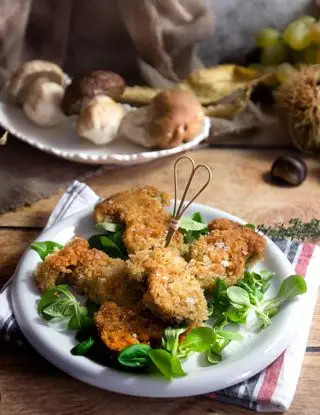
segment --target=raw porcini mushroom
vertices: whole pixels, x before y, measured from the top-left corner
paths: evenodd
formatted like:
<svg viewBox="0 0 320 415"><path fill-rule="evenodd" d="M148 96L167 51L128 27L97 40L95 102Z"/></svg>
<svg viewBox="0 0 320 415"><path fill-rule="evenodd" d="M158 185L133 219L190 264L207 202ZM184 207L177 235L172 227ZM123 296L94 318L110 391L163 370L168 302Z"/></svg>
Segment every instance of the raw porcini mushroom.
<svg viewBox="0 0 320 415"><path fill-rule="evenodd" d="M59 123L65 118L60 108L62 99L64 94L64 88L60 85L54 82L49 82L41 78L40 78L33 82L32 87L30 87L25 101L23 105L23 109L28 118L38 125L46 127L57 125Z"/></svg>
<svg viewBox="0 0 320 415"><path fill-rule="evenodd" d="M51 62L42 60L33 60L27 62L23 64L15 71L11 77L8 88L10 94L18 104L22 105L25 101L25 97L28 93L29 88L35 80L39 79L40 77L49 82L53 82L61 86L64 86L65 77L64 73L61 68L57 65Z"/></svg>
<svg viewBox="0 0 320 415"><path fill-rule="evenodd" d="M204 115L202 107L200 103L192 92L176 89L172 89L166 91L160 92L152 101L149 105L126 114L121 124L119 131L119 135L135 143L147 148L158 148L163 149L176 147L182 143L190 141L196 137L202 130Z"/></svg>
<svg viewBox="0 0 320 415"><path fill-rule="evenodd" d="M62 99L64 94L64 86L65 76L61 68L55 64L51 62L39 60L35 60L24 63L12 76L8 88L10 96L19 104L22 105L24 111L27 117L40 126L45 126L49 127L57 124L62 121L64 117L60 108Z"/></svg>
<svg viewBox="0 0 320 415"><path fill-rule="evenodd" d="M80 136L91 141L97 145L101 145L109 143L116 138L120 124L125 112L124 107L113 101L110 97L104 96L97 96L89 101L86 105L82 107L80 114L75 124L75 129Z"/></svg>
<svg viewBox="0 0 320 415"><path fill-rule="evenodd" d="M67 116L76 115L80 114L81 108L86 105L88 101L97 96L107 96L116 100L122 95L125 87L125 83L122 77L115 73L107 71L97 70L85 75L73 79L66 89L64 97L61 105L63 113Z"/></svg>

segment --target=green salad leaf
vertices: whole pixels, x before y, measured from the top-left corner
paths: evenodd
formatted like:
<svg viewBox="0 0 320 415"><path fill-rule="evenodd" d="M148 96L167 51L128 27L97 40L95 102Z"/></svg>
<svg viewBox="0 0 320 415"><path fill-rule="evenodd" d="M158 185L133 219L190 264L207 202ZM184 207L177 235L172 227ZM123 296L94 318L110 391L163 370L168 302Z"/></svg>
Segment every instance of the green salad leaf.
<svg viewBox="0 0 320 415"><path fill-rule="evenodd" d="M37 309L40 316L46 320L50 320L54 318L58 318L68 322L68 328L76 330L93 325L93 319L88 313L87 307L81 305L75 297L70 291L67 285L59 285L44 292L38 304Z"/></svg>
<svg viewBox="0 0 320 415"><path fill-rule="evenodd" d="M287 301L291 300L297 296L304 294L307 290L307 286L304 278L298 275L293 275L286 278L282 283L279 290L277 296L272 299L265 300L258 305L258 315L262 322L262 329L270 324L271 324L270 318L277 314L279 312L281 304Z"/></svg>
<svg viewBox="0 0 320 415"><path fill-rule="evenodd" d="M221 353L216 353L214 349L215 348L210 348L208 352L207 353L207 359L209 362L210 363L214 365L220 363L222 361L222 357Z"/></svg>
<svg viewBox="0 0 320 415"><path fill-rule="evenodd" d="M151 349L148 354L149 358L150 358L154 365L160 372L163 376L169 380L171 380L173 377L172 357L168 351L161 349Z"/></svg>
<svg viewBox="0 0 320 415"><path fill-rule="evenodd" d="M186 337L184 341L180 346L179 351L183 352L184 350L195 352L206 352L214 341L214 331L209 327L198 327L190 330Z"/></svg>
<svg viewBox="0 0 320 415"><path fill-rule="evenodd" d="M186 331L186 328L182 327L183 328L166 327L164 335L162 339L162 348L168 351L170 354L175 355L177 354L179 346L179 336Z"/></svg>
<svg viewBox="0 0 320 415"><path fill-rule="evenodd" d="M173 377L180 377L186 375L181 365L180 357L179 352L179 336L186 331L186 327L167 327L165 330L164 335L162 339L162 349L153 349L153 351L148 353L154 365L163 375L169 379Z"/></svg>
<svg viewBox="0 0 320 415"><path fill-rule="evenodd" d="M271 271L264 269L258 272L260 273L254 272L245 272L243 279L239 281L237 285L245 289L249 293L261 300L264 296L264 294L270 286L271 280L274 275Z"/></svg>
<svg viewBox="0 0 320 415"><path fill-rule="evenodd" d="M124 229L121 225L117 223L108 222L104 222L96 225L97 228L106 232L104 233L91 236L88 241L90 248L95 248L107 253L110 257L115 258L127 259L128 255L127 251L123 243L123 239Z"/></svg>
<svg viewBox="0 0 320 415"><path fill-rule="evenodd" d="M231 331L217 330L216 333L219 336L231 341L240 341L244 338L243 337L240 333Z"/></svg>
<svg viewBox="0 0 320 415"><path fill-rule="evenodd" d="M75 355L84 356L85 356L95 343L95 340L93 336L89 336L88 338L79 343L71 349L71 354Z"/></svg>
<svg viewBox="0 0 320 415"><path fill-rule="evenodd" d="M245 225L244 226L254 231L256 231L256 229L255 225L249 223Z"/></svg>
<svg viewBox="0 0 320 415"><path fill-rule="evenodd" d="M200 212L195 212L191 217L181 216L179 228L184 235L185 242L189 244L200 237L200 236L208 233L208 226L203 219Z"/></svg>
<svg viewBox="0 0 320 415"><path fill-rule="evenodd" d="M238 286L232 286L227 289L227 294L230 301L235 307L235 305L249 307L251 306L251 304L248 292L244 289Z"/></svg>
<svg viewBox="0 0 320 415"><path fill-rule="evenodd" d="M30 248L36 251L39 255L43 261L46 257L57 249L62 249L63 245L60 244L53 241L45 241L41 242L35 242L31 243Z"/></svg>
<svg viewBox="0 0 320 415"><path fill-rule="evenodd" d="M149 345L141 344L133 344L123 349L118 356L118 360L121 365L133 368L137 368L146 367L150 365L150 359L148 353L153 349Z"/></svg>
<svg viewBox="0 0 320 415"><path fill-rule="evenodd" d="M154 365L160 372L164 377L170 380L174 377L179 377L187 375L182 368L180 360L176 356L172 356L168 351L161 349L152 349L147 353Z"/></svg>
<svg viewBox="0 0 320 415"><path fill-rule="evenodd" d="M128 254L123 244L122 239L122 235L123 235L122 231L117 231L113 233L109 232L108 234L100 234L91 236L88 241L90 248L95 248L104 252L108 254L110 257L115 258L127 259Z"/></svg>
<svg viewBox="0 0 320 415"><path fill-rule="evenodd" d="M261 328L265 328L271 324L270 318L277 314L280 309L281 304L293 298L306 292L307 287L305 281L301 276L295 275L287 277L283 282L280 287L278 294L274 299L264 300L264 294L269 286L273 274L266 270L264 270L259 273L246 273L243 280L238 283L238 286L232 286L227 289L227 295L230 303L229 306L223 314L229 322L244 324L250 310L254 311L261 322Z"/></svg>
<svg viewBox="0 0 320 415"><path fill-rule="evenodd" d="M151 369L155 368L164 376L168 379L175 377L185 376L186 374L182 368L180 360L177 354L179 346L179 335L183 333L186 329L184 328L180 328L166 327L162 342L162 349L152 349L149 345L141 344L134 344L123 349L119 354L118 361L121 365L133 368L139 368L146 367Z"/></svg>
<svg viewBox="0 0 320 415"><path fill-rule="evenodd" d="M202 231L206 229L207 228L207 224L197 221L190 217L182 217L180 220L179 225L180 229L187 231Z"/></svg>

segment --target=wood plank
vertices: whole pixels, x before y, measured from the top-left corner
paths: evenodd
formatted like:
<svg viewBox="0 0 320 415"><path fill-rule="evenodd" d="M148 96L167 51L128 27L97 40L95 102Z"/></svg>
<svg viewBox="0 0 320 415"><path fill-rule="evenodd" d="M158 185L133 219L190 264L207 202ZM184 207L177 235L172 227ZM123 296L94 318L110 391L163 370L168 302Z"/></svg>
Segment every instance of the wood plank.
<svg viewBox="0 0 320 415"><path fill-rule="evenodd" d="M142 415L156 414L177 415L217 414L222 415L248 415L253 413L237 407L213 401L203 397L196 397L176 399L148 399L125 396L107 392L87 385L72 378L52 366L33 351L7 352L3 357L0 368L1 406L3 415L15 415L19 414L32 415L85 415L116 414L121 415L131 413ZM318 415L320 411L320 404L318 400L319 387L316 381L320 376L320 353L306 353L304 364L295 399L291 408L286 414L291 415Z"/></svg>
<svg viewBox="0 0 320 415"><path fill-rule="evenodd" d="M309 177L301 186L294 188L279 187L266 182L265 176L275 158L283 154L288 154L288 151L267 151L228 149L202 149L189 153L197 163L206 163L213 169L213 181L209 188L200 196L199 201L224 210L244 218L251 222L271 224L294 217L299 217L304 220L308 220L314 217L320 217L320 209L318 201L320 199L319 172L318 162L313 159L306 159L309 169ZM88 181L95 191L104 196L126 189L138 184L153 184L166 191L173 193L173 164L176 157L171 157L145 164L121 169L113 172L106 172ZM31 207L23 208L16 212L7 213L0 216L0 226L44 226L50 213L58 199L59 195L38 202Z"/></svg>
<svg viewBox="0 0 320 415"><path fill-rule="evenodd" d="M311 329L308 340L308 347L319 347L320 345L320 299L319 297L314 311Z"/></svg>
<svg viewBox="0 0 320 415"><path fill-rule="evenodd" d="M22 230L0 230L0 247L1 245L0 254L0 286L11 276L14 271L17 264L21 256L29 244L37 237L39 233L38 231Z"/></svg>
<svg viewBox="0 0 320 415"><path fill-rule="evenodd" d="M126 414L134 408L134 413L145 414L191 415L212 413L225 415L242 414L252 414L252 412L201 398L172 399L166 400L133 398L121 396L96 389L72 379L47 363L34 352L26 350L16 352L12 351L2 355L0 369L1 412L5 415L28 414L32 415L53 414L58 415L89 414ZM318 161L310 159L306 160L309 168L309 177L302 186L295 188L282 188L274 186L264 180L274 158L288 151L267 151L216 149L203 149L190 153L197 163L207 163L213 168L214 180L209 190L200 197L199 201L220 208L244 218L251 222L270 224L296 217L306 220L319 216L320 210L318 203L320 194ZM32 227L43 227L60 194L49 199L43 200L30 207L0 216L0 283L11 275L20 256L30 242L36 238L38 231ZM167 191L172 192L172 168L175 156L147 164L105 173L88 181L95 190L105 196L137 184L153 184ZM316 381L320 376L320 353L307 353L296 396L289 415L316 415L320 413L320 406L317 399L319 387ZM309 347L320 347L320 302L318 302L308 343ZM30 230L8 229L12 227L30 227Z"/></svg>

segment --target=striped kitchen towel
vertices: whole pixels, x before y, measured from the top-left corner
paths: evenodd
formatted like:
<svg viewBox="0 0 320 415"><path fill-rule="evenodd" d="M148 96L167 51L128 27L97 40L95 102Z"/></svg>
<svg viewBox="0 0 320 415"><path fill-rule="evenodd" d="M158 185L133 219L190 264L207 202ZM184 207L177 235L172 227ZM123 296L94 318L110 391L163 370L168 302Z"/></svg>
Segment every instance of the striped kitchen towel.
<svg viewBox="0 0 320 415"><path fill-rule="evenodd" d="M304 324L299 329L299 333L281 356L268 367L248 380L234 386L210 394L205 397L245 407L254 410L264 412L272 411L281 412L288 409L293 399L299 377L305 351L313 313L317 298L320 275L318 271L320 267L320 247L313 245L281 240L274 240L294 266L297 274L305 276L308 286L308 291L305 295ZM96 204L99 198L88 186L82 183L75 181L62 197L50 216L46 229L70 215ZM0 293L0 343L9 342L23 346L26 342L16 323L12 310L10 296L10 279Z"/></svg>

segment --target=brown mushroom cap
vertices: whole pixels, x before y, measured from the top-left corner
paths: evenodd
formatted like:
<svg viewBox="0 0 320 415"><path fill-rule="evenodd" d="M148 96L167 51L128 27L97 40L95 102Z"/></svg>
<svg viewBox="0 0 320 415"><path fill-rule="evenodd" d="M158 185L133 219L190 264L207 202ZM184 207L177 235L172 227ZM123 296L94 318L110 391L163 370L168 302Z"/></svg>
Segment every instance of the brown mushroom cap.
<svg viewBox="0 0 320 415"><path fill-rule="evenodd" d="M183 142L190 141L202 130L204 115L203 109L199 101L192 92L176 89L171 89L160 93L155 97L150 105L151 109L151 120L148 127L148 131L155 145L160 148L170 148L175 147Z"/></svg>
<svg viewBox="0 0 320 415"><path fill-rule="evenodd" d="M20 104L23 104L26 95L29 87L36 79L41 78L45 79L49 82L53 82L63 86L65 78L65 74L59 66L49 61L41 60L33 60L25 63L18 68L13 74L10 80L8 89L10 94L14 99L14 100Z"/></svg>
<svg viewBox="0 0 320 415"><path fill-rule="evenodd" d="M83 76L75 77L70 85L66 89L63 101L62 102L62 111L68 116L75 114L79 114L82 106L89 100L99 95L106 95L113 99L118 99L124 91L125 83L121 76L112 72L97 70Z"/></svg>

